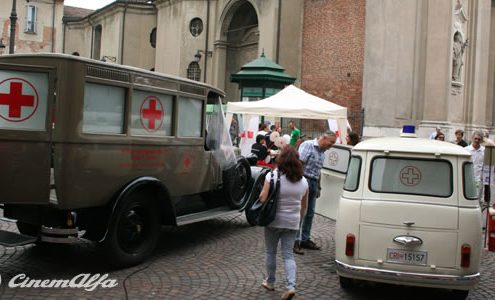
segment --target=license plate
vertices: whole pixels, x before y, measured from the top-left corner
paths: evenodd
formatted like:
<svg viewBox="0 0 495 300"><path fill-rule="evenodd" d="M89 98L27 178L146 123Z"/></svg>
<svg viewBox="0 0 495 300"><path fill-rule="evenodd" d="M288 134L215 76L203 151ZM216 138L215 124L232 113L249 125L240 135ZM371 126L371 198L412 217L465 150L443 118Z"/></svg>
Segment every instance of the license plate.
<svg viewBox="0 0 495 300"><path fill-rule="evenodd" d="M397 249L393 249L387 248L387 262L394 263L404 264L419 265L426 265L427 261L427 251L412 251Z"/></svg>

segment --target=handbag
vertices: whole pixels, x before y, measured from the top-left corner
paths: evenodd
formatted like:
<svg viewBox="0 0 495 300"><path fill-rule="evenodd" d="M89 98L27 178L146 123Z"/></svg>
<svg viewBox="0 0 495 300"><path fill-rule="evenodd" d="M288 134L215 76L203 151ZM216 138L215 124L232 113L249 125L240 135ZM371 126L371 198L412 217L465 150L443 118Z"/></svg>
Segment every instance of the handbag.
<svg viewBox="0 0 495 300"><path fill-rule="evenodd" d="M274 174L272 170L271 175L270 184L270 188L267 199L264 203L258 198L249 210L253 220L259 226L266 226L273 222L275 218L276 214L278 198L280 189L280 176L278 173L276 185L273 178Z"/></svg>

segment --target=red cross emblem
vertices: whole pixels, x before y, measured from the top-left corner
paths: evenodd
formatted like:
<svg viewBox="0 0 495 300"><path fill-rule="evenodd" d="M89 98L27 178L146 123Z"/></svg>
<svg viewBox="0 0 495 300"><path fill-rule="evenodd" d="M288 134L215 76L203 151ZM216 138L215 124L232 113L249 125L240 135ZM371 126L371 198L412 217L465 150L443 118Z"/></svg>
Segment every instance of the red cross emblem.
<svg viewBox="0 0 495 300"><path fill-rule="evenodd" d="M164 115L165 113L161 102L159 98L155 96L147 96L144 100L141 106L140 113L140 117L142 126L149 132L153 132L157 131L162 127Z"/></svg>
<svg viewBox="0 0 495 300"><path fill-rule="evenodd" d="M407 186L415 186L421 182L422 175L419 169L413 166L408 166L403 168L400 172L400 179L401 183Z"/></svg>
<svg viewBox="0 0 495 300"><path fill-rule="evenodd" d="M332 166L336 166L339 158L338 153L334 151L331 151L329 155L329 164Z"/></svg>
<svg viewBox="0 0 495 300"><path fill-rule="evenodd" d="M10 122L21 122L31 118L36 111L38 104L38 94L32 83L20 78L9 78L0 82L0 118ZM6 93L2 92L6 91Z"/></svg>

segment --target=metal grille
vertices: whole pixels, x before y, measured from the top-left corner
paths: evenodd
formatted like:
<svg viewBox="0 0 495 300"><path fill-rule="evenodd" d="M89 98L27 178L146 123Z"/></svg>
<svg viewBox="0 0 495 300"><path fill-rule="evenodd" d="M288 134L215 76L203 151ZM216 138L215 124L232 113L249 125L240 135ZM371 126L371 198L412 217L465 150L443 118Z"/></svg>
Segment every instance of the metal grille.
<svg viewBox="0 0 495 300"><path fill-rule="evenodd" d="M87 75L90 76L114 80L128 82L129 80L129 74L123 72L106 69L93 66L88 66L87 69Z"/></svg>
<svg viewBox="0 0 495 300"><path fill-rule="evenodd" d="M192 80L199 81L200 81L201 77L201 70L198 63L196 62L191 62L188 67L187 72L187 78Z"/></svg>

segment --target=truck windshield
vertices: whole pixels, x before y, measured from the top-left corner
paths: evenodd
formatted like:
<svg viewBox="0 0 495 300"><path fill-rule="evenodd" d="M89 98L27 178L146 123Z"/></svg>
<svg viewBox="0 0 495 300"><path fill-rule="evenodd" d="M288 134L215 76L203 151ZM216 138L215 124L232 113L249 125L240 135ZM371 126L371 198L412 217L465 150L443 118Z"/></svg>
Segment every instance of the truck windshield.
<svg viewBox="0 0 495 300"><path fill-rule="evenodd" d="M210 151L212 151L216 160L224 170L231 167L236 164L236 160L234 150L229 132L229 128L227 127L222 102L222 98L218 97L213 103L208 105L206 144Z"/></svg>

